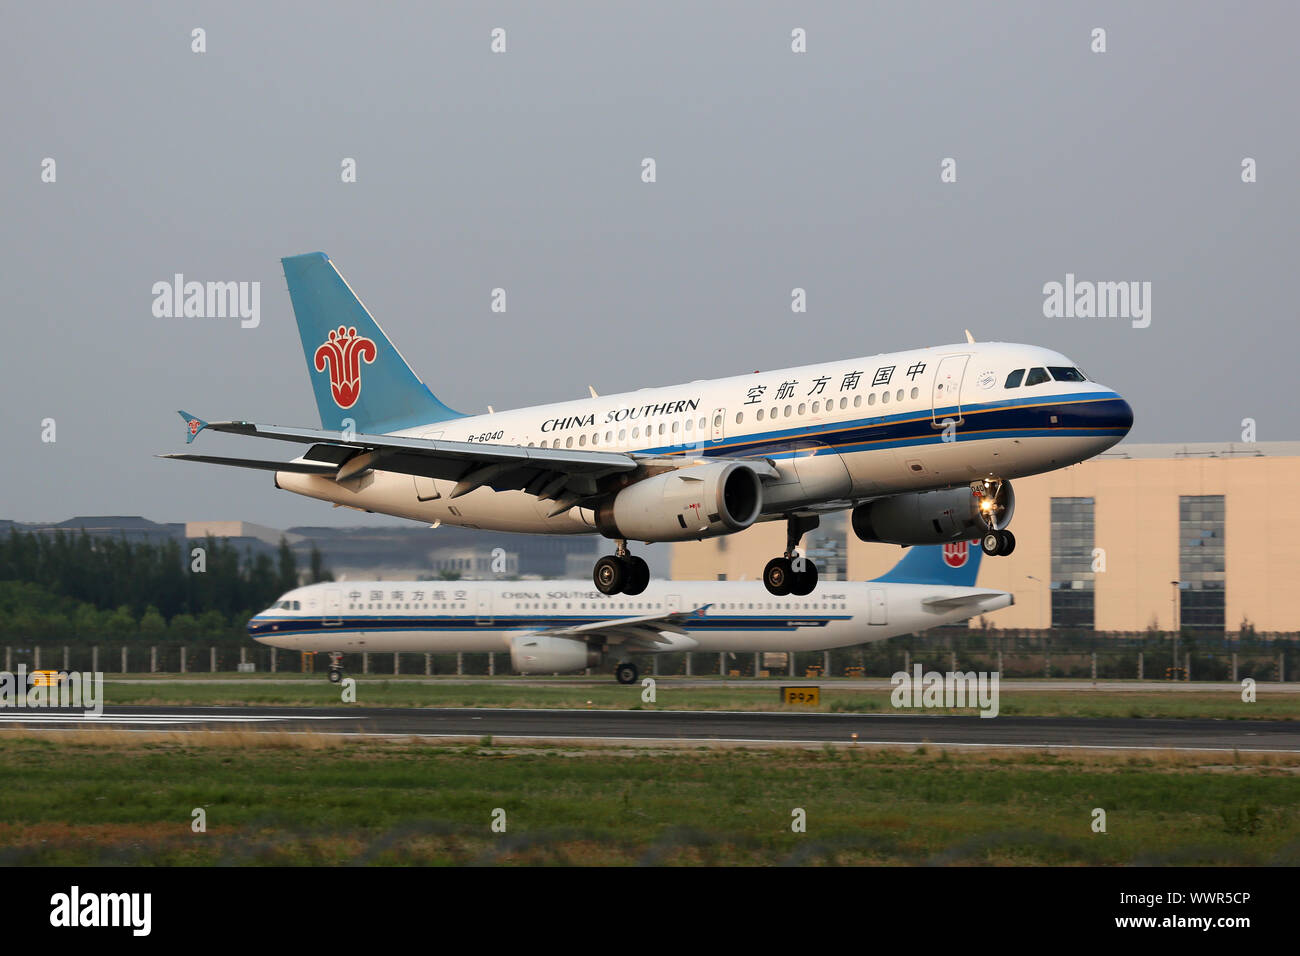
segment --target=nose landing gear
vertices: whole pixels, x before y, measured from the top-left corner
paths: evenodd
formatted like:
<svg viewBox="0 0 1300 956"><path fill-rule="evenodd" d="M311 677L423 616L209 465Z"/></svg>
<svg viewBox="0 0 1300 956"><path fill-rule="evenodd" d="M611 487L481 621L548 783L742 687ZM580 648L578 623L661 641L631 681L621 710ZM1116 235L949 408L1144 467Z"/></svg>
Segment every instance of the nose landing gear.
<svg viewBox="0 0 1300 956"><path fill-rule="evenodd" d="M1009 523L1014 509L1014 500L1009 482L997 479L987 479L972 484L972 490L980 499L980 511L987 529L981 537L981 548L987 556L1005 556L1013 553L1016 543L1014 535L1009 530L1001 529L997 525Z"/></svg>
<svg viewBox="0 0 1300 956"><path fill-rule="evenodd" d="M328 678L331 683L340 683L343 678L343 669L341 661L343 655L342 652L329 652L330 663L328 670Z"/></svg>
<svg viewBox="0 0 1300 956"><path fill-rule="evenodd" d="M981 539L981 548L986 555L993 556L1004 556L1009 555L1015 550L1015 536L1008 530L992 530L985 533Z"/></svg>

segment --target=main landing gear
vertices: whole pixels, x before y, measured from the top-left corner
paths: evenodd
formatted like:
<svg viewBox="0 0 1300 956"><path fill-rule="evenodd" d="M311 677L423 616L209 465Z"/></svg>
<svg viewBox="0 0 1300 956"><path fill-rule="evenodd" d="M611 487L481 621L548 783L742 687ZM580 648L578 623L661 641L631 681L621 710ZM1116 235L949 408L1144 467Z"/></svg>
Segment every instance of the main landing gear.
<svg viewBox="0 0 1300 956"><path fill-rule="evenodd" d="M329 652L330 663L328 670L328 678L331 683L340 683L343 678L343 669L341 661L343 655L342 652Z"/></svg>
<svg viewBox="0 0 1300 956"><path fill-rule="evenodd" d="M633 595L642 593L649 583L650 573L647 563L643 559L630 555L625 539L618 539L615 554L602 557L596 562L593 573L593 580L597 589L604 595L612 595L622 593Z"/></svg>
<svg viewBox="0 0 1300 956"><path fill-rule="evenodd" d="M778 596L790 595L806 596L815 589L818 579L817 566L797 550L802 536L819 525L819 517L813 516L805 518L791 516L787 521L787 543L784 555L768 562L764 569L763 578L764 584L769 593Z"/></svg>
<svg viewBox="0 0 1300 956"><path fill-rule="evenodd" d="M627 685L634 684L639 676L639 672L637 667L634 663L625 661L618 664L615 669L615 674L617 681L621 684Z"/></svg>

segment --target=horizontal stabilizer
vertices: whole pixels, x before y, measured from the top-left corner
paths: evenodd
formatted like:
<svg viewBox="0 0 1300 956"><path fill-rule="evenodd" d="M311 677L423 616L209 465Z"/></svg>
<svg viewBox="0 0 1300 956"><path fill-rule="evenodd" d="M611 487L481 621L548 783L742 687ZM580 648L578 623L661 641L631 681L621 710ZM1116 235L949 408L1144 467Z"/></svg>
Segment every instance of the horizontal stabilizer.
<svg viewBox="0 0 1300 956"><path fill-rule="evenodd" d="M298 461L287 462L187 454L170 454L157 456L162 458L231 466L270 471L280 471L316 475L333 476L339 468L335 465Z"/></svg>

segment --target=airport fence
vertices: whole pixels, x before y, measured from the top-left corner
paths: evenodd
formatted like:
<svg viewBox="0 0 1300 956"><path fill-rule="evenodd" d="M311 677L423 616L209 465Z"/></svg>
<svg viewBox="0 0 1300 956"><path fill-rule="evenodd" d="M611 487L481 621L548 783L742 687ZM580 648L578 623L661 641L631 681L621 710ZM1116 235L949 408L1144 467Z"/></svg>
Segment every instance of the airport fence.
<svg viewBox="0 0 1300 956"><path fill-rule="evenodd" d="M1006 678L1098 680L1277 681L1300 678L1300 633L1209 637L1189 632L1179 636L1176 649L1170 633L1118 634L1072 631L975 631L955 627L828 651L769 654L680 653L640 657L638 661L644 675L790 679L830 677L886 678L902 670L999 672ZM0 645L5 671L18 668L100 671L106 674L325 673L329 657L279 650L244 640L185 642L142 639L113 641L7 641ZM353 675L507 676L511 672L509 653L344 654L343 669ZM612 658L600 672L612 670Z"/></svg>

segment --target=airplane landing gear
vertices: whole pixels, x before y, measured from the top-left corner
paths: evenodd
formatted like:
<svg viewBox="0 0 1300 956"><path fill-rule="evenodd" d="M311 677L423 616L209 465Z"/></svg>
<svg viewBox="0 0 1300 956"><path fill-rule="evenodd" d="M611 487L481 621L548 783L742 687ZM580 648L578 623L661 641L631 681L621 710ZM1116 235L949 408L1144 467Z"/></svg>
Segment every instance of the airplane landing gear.
<svg viewBox="0 0 1300 956"><path fill-rule="evenodd" d="M642 593L649 583L650 575L648 565L643 559L631 555L623 538L617 542L616 554L603 556L596 562L593 572L593 581L598 591L605 595L622 593L633 595Z"/></svg>
<svg viewBox="0 0 1300 956"><path fill-rule="evenodd" d="M1009 555L1015 550L1015 537L1009 530L992 530L985 533L981 539L981 548L986 555L993 556L1004 556Z"/></svg>
<svg viewBox="0 0 1300 956"><path fill-rule="evenodd" d="M328 678L331 683L340 683L343 678L343 670L341 662L342 652L329 652L330 662L328 672Z"/></svg>
<svg viewBox="0 0 1300 956"><path fill-rule="evenodd" d="M799 543L803 535L819 526L819 517L813 516L804 518L791 516L787 521L787 544L785 554L768 562L764 569L763 580L766 589L775 596L795 595L806 596L815 589L818 579L816 564L798 552Z"/></svg>
<svg viewBox="0 0 1300 956"><path fill-rule="evenodd" d="M1004 556L1012 554L1015 547L1015 536L1008 530L1002 530L997 527L1009 523L1014 512L1014 498L1009 481L998 479L984 479L971 484L972 491L980 501L980 513L986 524L986 530L981 537L981 548L987 556Z"/></svg>
<svg viewBox="0 0 1300 956"><path fill-rule="evenodd" d="M629 685L635 683L639 675L639 671L637 667L634 663L625 661L618 664L615 669L615 675L617 680L620 684Z"/></svg>

